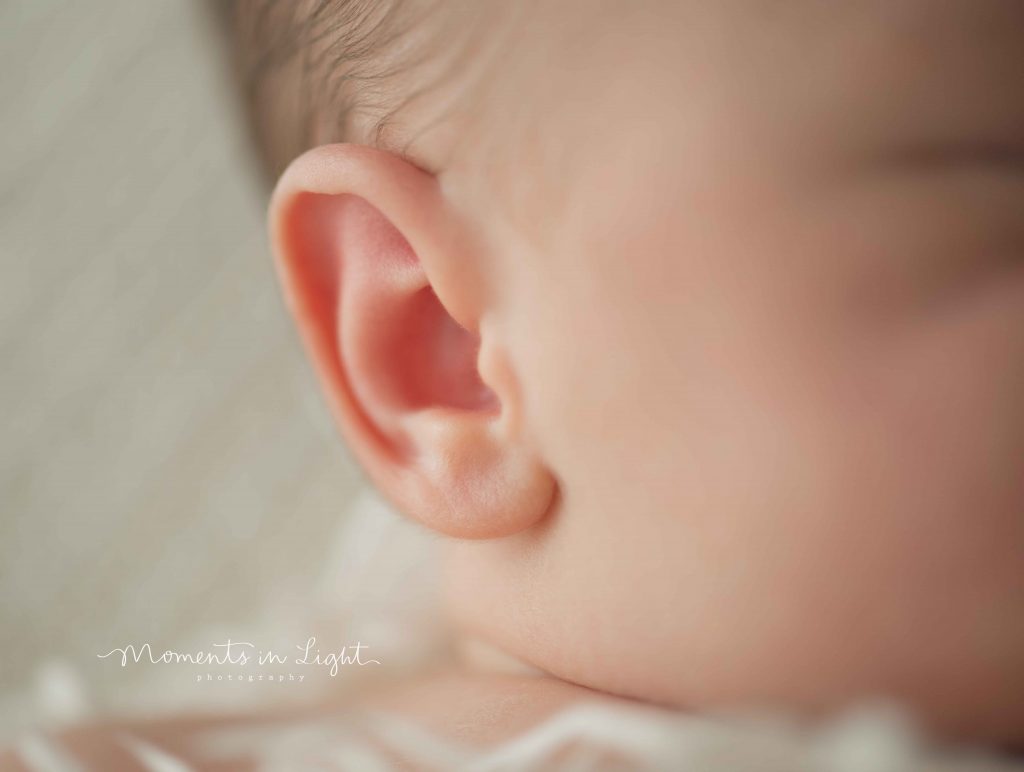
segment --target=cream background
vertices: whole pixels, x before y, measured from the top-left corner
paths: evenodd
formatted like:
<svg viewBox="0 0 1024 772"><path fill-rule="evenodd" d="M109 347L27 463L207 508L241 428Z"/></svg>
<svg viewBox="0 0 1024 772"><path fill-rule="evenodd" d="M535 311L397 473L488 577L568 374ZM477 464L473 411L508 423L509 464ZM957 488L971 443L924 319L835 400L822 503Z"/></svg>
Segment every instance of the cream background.
<svg viewBox="0 0 1024 772"><path fill-rule="evenodd" d="M169 646L211 625L229 630L256 614L269 598L296 597L318 573L328 539L359 484L357 473L332 429L277 292L263 234L265 194L251 163L216 38L201 5L183 0L13 0L0 5L0 514L0 694L26 689L36 680L40 665L57 660L83 673L99 698L116 696L122 674L97 665L95 653L138 640Z"/></svg>

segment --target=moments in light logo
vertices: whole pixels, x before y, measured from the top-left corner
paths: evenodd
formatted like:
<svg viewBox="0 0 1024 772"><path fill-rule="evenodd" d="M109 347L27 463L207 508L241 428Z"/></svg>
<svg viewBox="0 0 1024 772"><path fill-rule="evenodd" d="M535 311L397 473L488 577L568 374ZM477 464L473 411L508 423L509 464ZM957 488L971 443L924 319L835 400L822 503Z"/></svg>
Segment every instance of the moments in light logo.
<svg viewBox="0 0 1024 772"><path fill-rule="evenodd" d="M271 649L261 649L251 642L228 640L224 643L211 644L210 651L182 652L171 650L155 653L150 643L130 644L96 655L101 659L112 658L126 668L130 663L159 665L232 666L239 668L290 666L303 669L297 673L218 673L202 673L195 676L197 682L216 680L302 682L309 668L315 667L335 678L342 667L380 665L379 661L368 655L369 646L358 641L353 644L347 644L336 650L323 652L316 645L316 637L309 637L304 644L295 645L300 654L296 656L278 653Z"/></svg>

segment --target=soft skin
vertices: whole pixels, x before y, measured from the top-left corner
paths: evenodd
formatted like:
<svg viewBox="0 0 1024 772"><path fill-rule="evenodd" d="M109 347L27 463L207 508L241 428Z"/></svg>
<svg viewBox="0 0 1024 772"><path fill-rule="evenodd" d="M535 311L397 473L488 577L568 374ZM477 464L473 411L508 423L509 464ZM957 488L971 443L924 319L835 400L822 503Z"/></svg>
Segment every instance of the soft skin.
<svg viewBox="0 0 1024 772"><path fill-rule="evenodd" d="M450 537L446 565L451 613L464 634L554 676L608 692L691 709L753 703L817 711L875 694L898 698L943 732L1010 743L1024 743L1024 91L1024 6L1012 1L905 2L893 3L635 3L614 13L564 4L535 11L505 48L473 111L453 111L405 155L348 144L319 146L291 166L275 193L271 216L280 275L343 432L375 482L408 515Z"/></svg>

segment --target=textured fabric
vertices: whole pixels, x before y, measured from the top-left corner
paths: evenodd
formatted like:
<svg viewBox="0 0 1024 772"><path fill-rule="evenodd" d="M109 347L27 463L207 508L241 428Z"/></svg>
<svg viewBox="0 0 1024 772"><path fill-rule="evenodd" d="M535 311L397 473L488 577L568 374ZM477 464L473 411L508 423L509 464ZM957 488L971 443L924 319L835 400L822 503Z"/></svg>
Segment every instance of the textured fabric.
<svg viewBox="0 0 1024 772"><path fill-rule="evenodd" d="M810 726L781 715L696 716L646 708L619 708L582 704L564 710L525 734L495 748L479 751L437 736L402 716L358 710L301 719L197 730L187 739L188 756L212 765L232 763L273 771L321 769L380 771L405 768L448 770L728 770L738 772L977 772L1024 769L1024 764L964 750L938 748L921 738L904 716L883 705L861 707L824 725ZM266 632L313 631L326 639L337 635L374 642L374 653L390 666L414 672L448 653L449 634L438 622L435 537L399 517L371 493L359 498L338 534L318 592L297 616L271 614L264 628L244 631L255 639ZM176 682L158 668L134 695L139 706L159 704L185 711L210 709L209 693L197 691L191 682ZM52 737L36 732L22 737L17 751L31 770L74 770L79 762ZM114 740L149 770L173 772L192 768L169 750L124 733ZM223 691L217 704L224 709L281 704L274 684L252 690L247 683L244 691ZM49 683L50 715L61 714L60 701L75 690ZM345 689L346 674L329 683L332 689ZM66 672L51 675L52 682L73 676Z"/></svg>

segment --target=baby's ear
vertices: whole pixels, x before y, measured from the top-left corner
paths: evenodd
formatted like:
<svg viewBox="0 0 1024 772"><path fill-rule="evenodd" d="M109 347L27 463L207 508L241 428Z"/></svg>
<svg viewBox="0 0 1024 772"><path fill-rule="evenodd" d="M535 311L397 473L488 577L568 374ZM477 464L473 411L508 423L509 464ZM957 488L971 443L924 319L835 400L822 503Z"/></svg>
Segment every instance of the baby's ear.
<svg viewBox="0 0 1024 772"><path fill-rule="evenodd" d="M292 163L277 185L270 207L270 228L278 271L288 303L341 430L373 481L401 510L434 530L465 539L509 536L537 524L549 510L556 488L552 474L518 431L521 407L514 375L494 331L487 326L486 268L455 211L446 203L436 177L390 153L349 143L316 147Z"/></svg>

